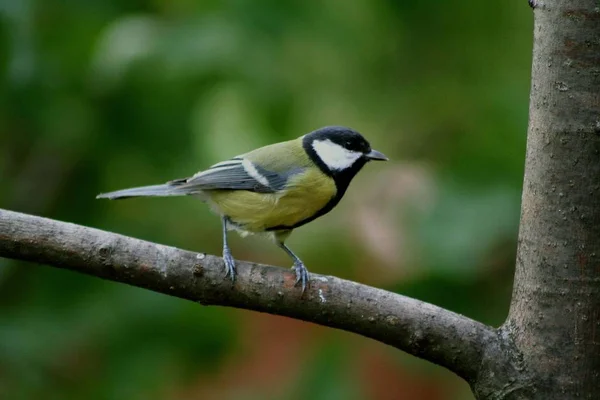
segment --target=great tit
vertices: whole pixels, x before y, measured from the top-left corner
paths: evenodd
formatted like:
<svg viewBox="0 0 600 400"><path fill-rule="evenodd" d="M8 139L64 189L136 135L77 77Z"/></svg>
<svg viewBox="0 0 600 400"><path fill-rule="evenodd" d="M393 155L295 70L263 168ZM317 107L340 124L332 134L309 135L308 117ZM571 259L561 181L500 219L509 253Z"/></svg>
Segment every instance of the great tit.
<svg viewBox="0 0 600 400"><path fill-rule="evenodd" d="M250 233L268 233L274 240L292 259L296 277L296 285L300 282L303 292L309 279L308 271L302 262L284 242L293 230L329 212L337 205L354 177L369 160L388 160L385 155L371 148L370 144L359 132L346 127L332 126L318 129L296 139L269 145L218 163L188 178L172 180L164 184L132 188L101 194L97 198L119 199L144 196L174 196L195 195L207 203L222 218L223 256L227 274L234 280L236 272L235 265L227 240L227 230L236 230L243 235Z"/></svg>

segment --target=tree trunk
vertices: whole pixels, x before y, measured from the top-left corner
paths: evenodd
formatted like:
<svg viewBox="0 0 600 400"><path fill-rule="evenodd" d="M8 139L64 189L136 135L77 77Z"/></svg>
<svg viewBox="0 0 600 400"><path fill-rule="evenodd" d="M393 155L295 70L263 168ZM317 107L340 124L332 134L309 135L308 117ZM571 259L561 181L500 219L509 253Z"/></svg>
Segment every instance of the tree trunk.
<svg viewBox="0 0 600 400"><path fill-rule="evenodd" d="M509 317L503 329L512 340L520 354L522 373L531 377L526 387L500 398L557 399L600 399L600 2L596 0L546 0L529 3L534 7L535 23L530 111L521 219L514 291Z"/></svg>

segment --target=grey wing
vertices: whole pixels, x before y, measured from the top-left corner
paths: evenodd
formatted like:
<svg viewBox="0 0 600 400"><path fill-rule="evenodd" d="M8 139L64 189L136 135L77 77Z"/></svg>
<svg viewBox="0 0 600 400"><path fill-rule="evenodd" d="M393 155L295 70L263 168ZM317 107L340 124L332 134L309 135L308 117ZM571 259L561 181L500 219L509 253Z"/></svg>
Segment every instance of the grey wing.
<svg viewBox="0 0 600 400"><path fill-rule="evenodd" d="M180 183L183 187L196 188L200 190L216 190L220 189L233 190L245 190L263 193L273 193L284 188L287 182L288 175L270 171L267 170L246 159L237 156L236 158L218 163L206 170L198 173L185 181Z"/></svg>

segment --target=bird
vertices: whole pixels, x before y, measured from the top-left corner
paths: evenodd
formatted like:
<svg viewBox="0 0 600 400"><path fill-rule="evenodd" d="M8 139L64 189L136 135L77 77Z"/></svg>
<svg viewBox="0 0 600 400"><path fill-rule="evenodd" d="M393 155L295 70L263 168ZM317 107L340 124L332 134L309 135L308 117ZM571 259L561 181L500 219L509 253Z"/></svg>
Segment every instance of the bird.
<svg viewBox="0 0 600 400"><path fill-rule="evenodd" d="M310 279L308 270L302 261L285 243L292 231L330 212L340 202L355 175L370 161L388 161L387 156L371 147L370 143L358 131L342 126L326 126L294 139L267 145L218 163L187 178L172 180L162 184L131 188L100 194L96 197L112 200L139 197L196 196L209 205L214 212L221 217L223 248L222 253L225 266L225 277L229 276L235 282L236 271L235 262L228 244L228 231L236 230L243 236L250 234L267 234L292 260L296 278L295 287L300 283L303 294Z"/></svg>

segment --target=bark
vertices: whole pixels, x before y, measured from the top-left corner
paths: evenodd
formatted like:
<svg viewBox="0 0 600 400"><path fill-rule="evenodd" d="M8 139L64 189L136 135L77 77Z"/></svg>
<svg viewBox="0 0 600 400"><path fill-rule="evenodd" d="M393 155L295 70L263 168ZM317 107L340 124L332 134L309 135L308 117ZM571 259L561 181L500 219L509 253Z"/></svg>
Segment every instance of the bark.
<svg viewBox="0 0 600 400"><path fill-rule="evenodd" d="M0 209L0 256L47 264L141 287L208 305L230 306L287 316L353 332L375 339L448 368L468 380L475 379L486 346L499 341L493 329L475 321L427 303L382 290L337 278L312 273L310 285L304 294L295 285L295 274L290 270L240 261L236 262L238 273L234 284L224 276L223 260L219 257L182 250L81 226L13 212Z"/></svg>
<svg viewBox="0 0 600 400"><path fill-rule="evenodd" d="M530 115L516 274L510 314L504 329L513 340L522 360L523 373L530 376L527 388L521 391L523 399L600 399L600 3L596 0L550 0L533 2L535 20Z"/></svg>

